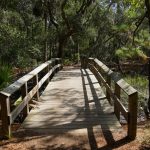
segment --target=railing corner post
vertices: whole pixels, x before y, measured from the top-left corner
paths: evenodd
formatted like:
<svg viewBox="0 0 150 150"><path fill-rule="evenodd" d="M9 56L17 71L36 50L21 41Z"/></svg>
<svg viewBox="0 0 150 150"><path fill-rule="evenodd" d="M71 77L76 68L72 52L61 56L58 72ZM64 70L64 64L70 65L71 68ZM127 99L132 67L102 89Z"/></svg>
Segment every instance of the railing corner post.
<svg viewBox="0 0 150 150"><path fill-rule="evenodd" d="M137 107L138 93L136 92L130 95L129 96L129 112L128 127L128 135L129 139L134 140L136 138L137 124Z"/></svg>
<svg viewBox="0 0 150 150"><path fill-rule="evenodd" d="M2 136L6 138L10 138L12 133L11 132L10 117L9 119L10 111L10 101L9 97L2 94L0 94L1 111L2 126Z"/></svg>

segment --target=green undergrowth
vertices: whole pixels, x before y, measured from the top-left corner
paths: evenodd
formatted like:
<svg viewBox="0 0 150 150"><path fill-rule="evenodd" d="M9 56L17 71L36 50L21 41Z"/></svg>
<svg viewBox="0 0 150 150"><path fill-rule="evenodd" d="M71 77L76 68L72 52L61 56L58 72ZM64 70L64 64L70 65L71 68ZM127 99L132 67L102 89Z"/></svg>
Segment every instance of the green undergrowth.
<svg viewBox="0 0 150 150"><path fill-rule="evenodd" d="M11 67L7 64L3 64L5 63L0 62L0 89L1 89L8 85L11 79Z"/></svg>
<svg viewBox="0 0 150 150"><path fill-rule="evenodd" d="M124 78L124 80L136 89L139 90L137 91L144 95L147 95L148 93L148 80L146 76L138 75L130 76L132 75L125 75Z"/></svg>
<svg viewBox="0 0 150 150"><path fill-rule="evenodd" d="M128 83L138 91L138 106L139 110L143 108L146 104L146 102L148 95L148 80L146 76L140 75L128 75L130 74L124 76L124 80Z"/></svg>
<svg viewBox="0 0 150 150"><path fill-rule="evenodd" d="M147 125L144 130L144 137L143 137L141 145L140 150L150 150L150 125Z"/></svg>

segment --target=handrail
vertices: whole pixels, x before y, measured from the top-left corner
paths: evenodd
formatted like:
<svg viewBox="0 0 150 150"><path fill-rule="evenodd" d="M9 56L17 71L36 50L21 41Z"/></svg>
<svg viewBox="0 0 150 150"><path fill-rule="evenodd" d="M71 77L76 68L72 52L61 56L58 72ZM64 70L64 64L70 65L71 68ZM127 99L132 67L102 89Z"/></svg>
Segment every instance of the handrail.
<svg viewBox="0 0 150 150"><path fill-rule="evenodd" d="M0 100L1 112L2 128L3 136L11 137L11 125L22 110L25 117L28 115L29 111L29 103L31 99L32 99L35 95L38 102L39 98L39 90L42 85L46 82L49 82L49 78L58 71L62 68L62 63L60 58L54 58L42 64L12 84L0 92ZM13 110L11 110L10 99L10 98L12 95L14 93L19 90L21 90L21 95L20 95L22 100L20 104ZM28 92L28 86L27 82L32 79L36 80L35 81L34 87ZM42 79L39 80L39 74L43 71L45 71L43 76Z"/></svg>
<svg viewBox="0 0 150 150"><path fill-rule="evenodd" d="M131 139L135 139L136 135L137 125L137 108L138 94L137 90L136 90L119 76L118 74L114 72L110 69L107 66L97 59L91 58L82 57L81 60L81 65L84 69L89 68L95 76L100 84L101 84L102 82L106 89L106 96L109 102L112 104L111 99L113 99L114 105L114 112L118 119L119 121L120 119L120 113L123 115L126 120L128 124L128 137ZM120 95L121 97L121 91L122 91L127 94L128 98L128 109L126 109L120 100L121 100ZM111 89L112 80L115 85L114 93L113 91L112 87ZM104 77L105 75L106 79Z"/></svg>

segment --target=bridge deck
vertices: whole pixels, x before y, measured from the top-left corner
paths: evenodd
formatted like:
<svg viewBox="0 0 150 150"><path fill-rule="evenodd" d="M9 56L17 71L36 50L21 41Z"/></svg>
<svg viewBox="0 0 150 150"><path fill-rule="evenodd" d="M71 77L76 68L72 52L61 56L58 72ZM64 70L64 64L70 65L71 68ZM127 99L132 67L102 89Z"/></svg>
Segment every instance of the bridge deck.
<svg viewBox="0 0 150 150"><path fill-rule="evenodd" d="M61 140L66 133L70 133L74 136L79 136L86 135L88 140L90 130L93 134L97 135L104 131L115 131L122 130L121 126L113 112L113 108L108 102L102 90L93 74L89 70L71 69L64 69L57 74L49 84L43 93L40 98L40 105L36 108L32 110L22 125L22 129L32 131L40 134L45 133L49 135L57 135L57 134L61 135Z"/></svg>

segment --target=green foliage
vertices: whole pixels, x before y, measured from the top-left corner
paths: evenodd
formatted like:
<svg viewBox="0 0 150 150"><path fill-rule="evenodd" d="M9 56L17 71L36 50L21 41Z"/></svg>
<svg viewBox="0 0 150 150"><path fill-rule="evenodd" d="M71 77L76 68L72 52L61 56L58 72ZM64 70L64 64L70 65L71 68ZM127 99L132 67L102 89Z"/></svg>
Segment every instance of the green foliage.
<svg viewBox="0 0 150 150"><path fill-rule="evenodd" d="M66 58L63 60L63 64L66 66L71 66L72 65L72 61L68 58Z"/></svg>
<svg viewBox="0 0 150 150"><path fill-rule="evenodd" d="M129 58L131 59L136 58L140 55L144 54L143 53L140 49L140 48L127 47L123 47L121 48L116 50L116 55L120 58L124 59Z"/></svg>
<svg viewBox="0 0 150 150"><path fill-rule="evenodd" d="M1 62L0 65L0 88L2 88L8 84L10 80L11 72L11 67L7 64Z"/></svg>
<svg viewBox="0 0 150 150"><path fill-rule="evenodd" d="M34 60L39 61L44 61L44 53L47 45L48 53L47 51L48 58L53 57L57 57L59 46L62 41L62 48L64 52L64 58L69 56L76 55L76 48L79 44L80 53L85 53L90 56L97 57L102 60L106 61L109 60L111 61L116 59L118 55L121 59L130 58L135 58L143 51L144 54L148 54L148 50L150 45L150 39L148 31L148 23L142 24L134 38L134 47L132 46L133 40L133 33L136 28L135 22L145 13L144 5L144 1L136 0L107 1L109 0L100 1L96 0L86 5L85 1L81 0L82 1L77 0L67 1L63 9L62 4L63 1L55 0L57 1L47 1L38 0L28 1L18 0L6 1L2 0L0 14L0 58L15 66L24 67L31 65ZM45 23L46 15L47 19L46 24Z"/></svg>
<svg viewBox="0 0 150 150"><path fill-rule="evenodd" d="M16 107L22 102L22 97L19 97L15 102L13 105Z"/></svg>
<svg viewBox="0 0 150 150"><path fill-rule="evenodd" d="M133 76L129 75L125 75L124 79L131 85L136 89L142 93L145 94L146 93L145 89L146 91L148 83L147 77L140 75L139 76L138 74Z"/></svg>
<svg viewBox="0 0 150 150"><path fill-rule="evenodd" d="M112 28L112 29L117 31L120 32L125 32L129 30L130 26L126 24L122 24L118 25L114 25Z"/></svg>

